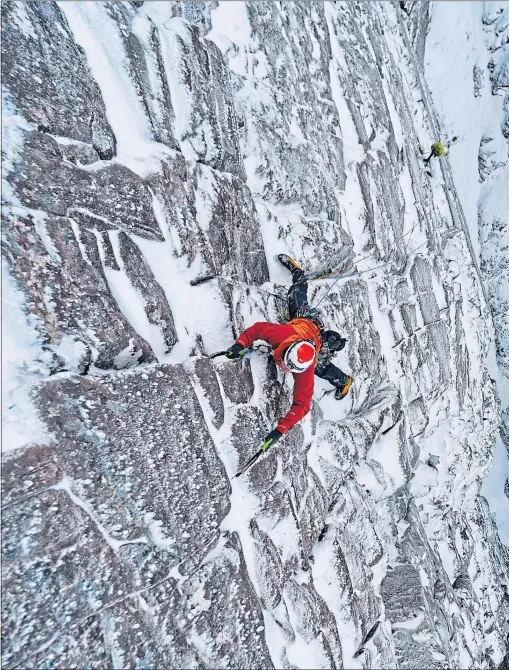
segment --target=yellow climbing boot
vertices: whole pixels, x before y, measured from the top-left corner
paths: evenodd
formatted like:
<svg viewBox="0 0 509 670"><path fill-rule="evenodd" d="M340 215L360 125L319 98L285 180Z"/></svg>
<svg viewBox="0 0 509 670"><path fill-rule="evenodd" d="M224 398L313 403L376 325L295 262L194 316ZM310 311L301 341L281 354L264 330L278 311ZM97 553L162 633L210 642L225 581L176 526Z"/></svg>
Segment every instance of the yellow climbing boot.
<svg viewBox="0 0 509 670"><path fill-rule="evenodd" d="M339 400L344 398L347 394L351 386L353 379L354 378L350 375L349 375L342 389L337 388L335 395L335 399Z"/></svg>
<svg viewBox="0 0 509 670"><path fill-rule="evenodd" d="M295 270L302 270L301 266L298 265L294 259L285 254L279 254L277 258L284 267L292 272Z"/></svg>

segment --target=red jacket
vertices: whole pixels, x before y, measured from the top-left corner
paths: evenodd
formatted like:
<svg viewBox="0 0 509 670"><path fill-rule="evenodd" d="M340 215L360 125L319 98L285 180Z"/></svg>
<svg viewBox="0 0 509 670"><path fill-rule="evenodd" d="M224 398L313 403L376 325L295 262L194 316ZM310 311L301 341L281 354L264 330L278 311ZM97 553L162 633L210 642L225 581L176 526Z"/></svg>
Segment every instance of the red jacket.
<svg viewBox="0 0 509 670"><path fill-rule="evenodd" d="M237 337L237 342L246 348L251 347L254 342L259 339L266 341L275 349L274 358L280 366L284 350L295 341L307 339L314 342L317 352L320 350L321 342L319 329L310 321L306 319L295 319L283 325L264 322L256 322ZM314 374L316 363L316 358L311 366L301 373L292 373L294 378L293 403L289 413L278 422L277 429L283 434L289 430L309 412L314 389Z"/></svg>

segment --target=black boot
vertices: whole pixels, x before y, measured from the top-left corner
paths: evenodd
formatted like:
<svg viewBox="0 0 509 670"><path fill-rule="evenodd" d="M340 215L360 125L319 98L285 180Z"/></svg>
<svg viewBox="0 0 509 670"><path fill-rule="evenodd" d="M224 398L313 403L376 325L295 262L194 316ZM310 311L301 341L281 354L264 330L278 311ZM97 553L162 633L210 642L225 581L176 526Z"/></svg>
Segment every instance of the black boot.
<svg viewBox="0 0 509 670"><path fill-rule="evenodd" d="M285 254L279 254L277 258L282 265L287 269L292 272L295 270L303 270L292 258Z"/></svg>

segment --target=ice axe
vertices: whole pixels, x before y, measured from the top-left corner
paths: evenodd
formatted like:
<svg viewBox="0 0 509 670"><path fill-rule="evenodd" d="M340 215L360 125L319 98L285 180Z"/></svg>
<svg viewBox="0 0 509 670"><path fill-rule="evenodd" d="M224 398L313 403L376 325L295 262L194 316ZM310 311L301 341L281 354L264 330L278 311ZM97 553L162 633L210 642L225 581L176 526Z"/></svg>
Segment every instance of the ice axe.
<svg viewBox="0 0 509 670"><path fill-rule="evenodd" d="M261 344L262 345L256 345L249 347L245 348L245 354L238 358L228 360L242 360L248 357L249 353L253 351L259 351L263 353L268 353L272 352L272 348L269 346ZM228 350L220 351L208 356L209 359L213 359L221 356L225 356L228 354Z"/></svg>
<svg viewBox="0 0 509 670"><path fill-rule="evenodd" d="M274 438L270 438L263 443L261 447L254 455L245 465L232 479L240 477L243 474L259 459L262 454L268 450L270 446L274 443Z"/></svg>

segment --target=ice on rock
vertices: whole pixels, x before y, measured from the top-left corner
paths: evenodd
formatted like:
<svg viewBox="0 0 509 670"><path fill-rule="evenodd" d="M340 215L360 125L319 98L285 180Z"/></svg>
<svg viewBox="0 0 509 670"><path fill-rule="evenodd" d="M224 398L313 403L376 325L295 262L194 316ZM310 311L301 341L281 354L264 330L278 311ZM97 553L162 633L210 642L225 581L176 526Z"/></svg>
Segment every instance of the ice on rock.
<svg viewBox="0 0 509 670"><path fill-rule="evenodd" d="M453 151L427 174L421 157L437 134L436 115L421 78L434 43L424 40L434 15L428 3L120 2L9 2L3 6L3 253L6 260L3 333L8 349L3 466L3 663L5 667L495 668L507 663L509 560L481 486L494 456L502 464L505 446L497 436L500 413L508 421L500 375L495 393L493 361L506 371L508 354L504 210L494 201L508 167L499 143L507 120L505 38L508 13L495 4L472 11L472 25L489 40L485 56L464 63L468 100L500 105L468 146L474 172L458 171ZM244 328L257 320L283 321L289 275L274 258L288 252L316 277L340 266L349 269L342 277L309 281L309 300L322 308L327 325L349 339L335 362L355 378L350 393L338 403L325 382L316 378L313 411L240 478L232 478L291 405L293 380L279 371L262 346L240 362L207 356L227 349ZM462 205L479 230L467 231ZM455 35L449 15L444 30Z"/></svg>

